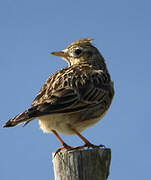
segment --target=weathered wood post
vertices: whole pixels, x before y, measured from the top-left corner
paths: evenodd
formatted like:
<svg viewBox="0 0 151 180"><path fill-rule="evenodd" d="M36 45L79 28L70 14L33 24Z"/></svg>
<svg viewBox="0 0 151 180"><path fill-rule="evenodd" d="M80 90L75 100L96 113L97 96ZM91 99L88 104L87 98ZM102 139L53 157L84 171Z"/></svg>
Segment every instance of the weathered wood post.
<svg viewBox="0 0 151 180"><path fill-rule="evenodd" d="M107 148L103 148L105 149L95 149L81 150L77 150L66 152L60 152L53 158L54 172L55 176L55 180L107 180L107 179L109 175L109 171L111 159L111 150ZM54 152L53 155L54 157Z"/></svg>

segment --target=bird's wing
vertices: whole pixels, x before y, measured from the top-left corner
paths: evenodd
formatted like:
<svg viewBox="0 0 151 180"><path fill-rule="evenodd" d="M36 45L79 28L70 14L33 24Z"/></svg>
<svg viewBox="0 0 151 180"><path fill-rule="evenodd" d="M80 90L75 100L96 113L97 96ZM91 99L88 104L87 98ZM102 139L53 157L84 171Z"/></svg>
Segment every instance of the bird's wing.
<svg viewBox="0 0 151 180"><path fill-rule="evenodd" d="M32 105L32 107L37 106L42 115L46 114L59 113L67 113L82 110L85 108L94 106L97 104L101 104L104 99L105 96L110 95L108 96L113 96L114 92L113 91L113 85L110 79L110 77L108 73L101 70L95 70L93 69L89 66L85 65L84 67L77 66L71 67L68 68L58 72L52 76L48 80L38 95L35 99Z"/></svg>
<svg viewBox="0 0 151 180"><path fill-rule="evenodd" d="M64 69L56 73L49 78L35 99L31 107L31 108L20 114L14 118L9 120L4 127L9 127L14 126L23 122L26 124L33 119L40 116L57 113L72 113L77 111L81 111L85 109L90 108L94 106L103 102L106 95L113 94L109 75L100 70L93 71L89 69L89 67L80 70L80 67L74 67L74 71L70 66L68 69Z"/></svg>

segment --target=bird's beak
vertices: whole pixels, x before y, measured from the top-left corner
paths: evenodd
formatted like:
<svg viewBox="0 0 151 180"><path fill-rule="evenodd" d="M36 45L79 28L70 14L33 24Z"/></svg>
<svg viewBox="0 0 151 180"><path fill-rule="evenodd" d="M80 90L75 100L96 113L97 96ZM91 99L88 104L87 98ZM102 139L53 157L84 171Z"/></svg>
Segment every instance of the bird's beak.
<svg viewBox="0 0 151 180"><path fill-rule="evenodd" d="M57 52L53 52L50 54L64 58L68 57L67 56L67 52L63 51L59 51Z"/></svg>

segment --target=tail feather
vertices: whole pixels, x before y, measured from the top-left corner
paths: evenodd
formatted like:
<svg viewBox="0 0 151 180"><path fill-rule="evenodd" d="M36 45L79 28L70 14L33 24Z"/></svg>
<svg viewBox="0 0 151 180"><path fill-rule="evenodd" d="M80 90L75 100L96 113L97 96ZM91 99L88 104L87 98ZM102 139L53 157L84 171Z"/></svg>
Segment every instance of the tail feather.
<svg viewBox="0 0 151 180"><path fill-rule="evenodd" d="M12 127L18 125L22 123L25 123L25 125L29 123L27 122L29 122L35 118L36 117L32 116L31 109L27 110L25 112L21 113L13 118L6 122L3 127L5 128L10 127Z"/></svg>

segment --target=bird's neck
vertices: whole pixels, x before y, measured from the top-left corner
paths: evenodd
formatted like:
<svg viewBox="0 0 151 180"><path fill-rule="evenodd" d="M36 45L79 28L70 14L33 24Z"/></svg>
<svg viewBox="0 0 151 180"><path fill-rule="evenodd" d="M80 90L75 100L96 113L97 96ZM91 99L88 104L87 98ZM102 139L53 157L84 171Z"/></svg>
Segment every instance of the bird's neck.
<svg viewBox="0 0 151 180"><path fill-rule="evenodd" d="M90 61L92 60L84 62L80 62L77 64L82 65L86 64L91 66L95 69L99 70L106 71L108 72L106 64L104 59L99 60L101 59L97 60L93 61L95 60Z"/></svg>
<svg viewBox="0 0 151 180"><path fill-rule="evenodd" d="M97 61L96 59L95 61L91 61L87 63L91 65L95 68L98 69L103 70L103 71L107 69L107 67L105 61L103 60L100 61L100 60Z"/></svg>

